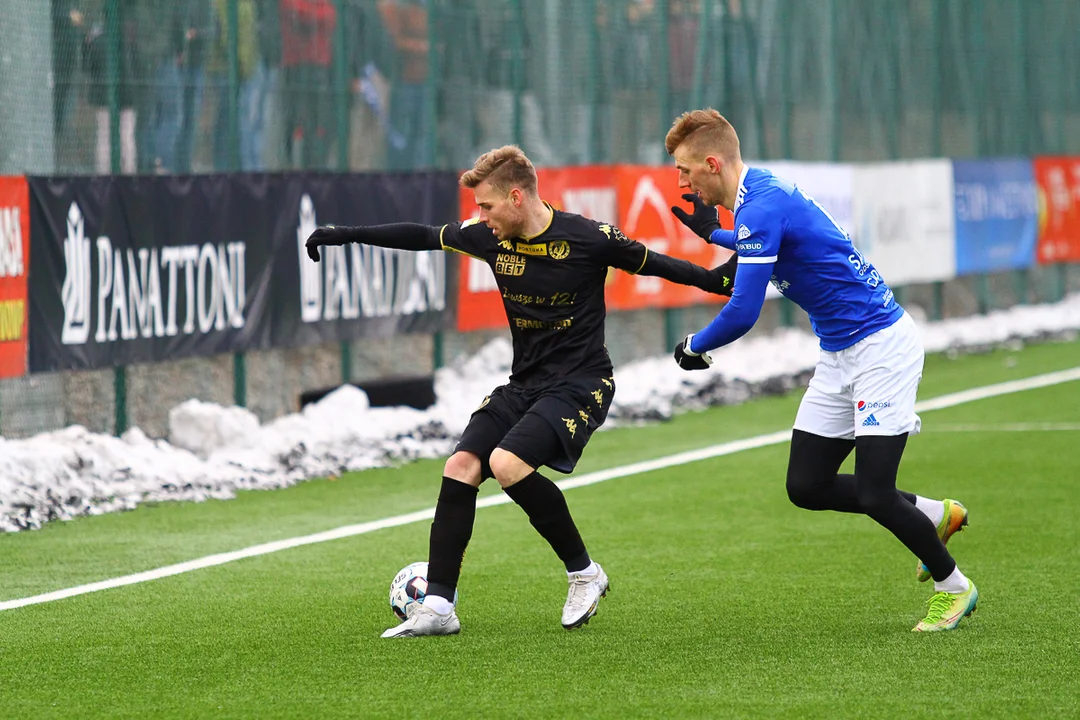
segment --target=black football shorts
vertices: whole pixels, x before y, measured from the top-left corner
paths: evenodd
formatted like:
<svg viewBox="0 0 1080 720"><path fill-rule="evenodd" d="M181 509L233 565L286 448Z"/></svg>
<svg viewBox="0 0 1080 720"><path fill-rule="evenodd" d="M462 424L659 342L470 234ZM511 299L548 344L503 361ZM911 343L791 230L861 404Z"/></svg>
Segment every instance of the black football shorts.
<svg viewBox="0 0 1080 720"><path fill-rule="evenodd" d="M597 378L569 378L537 387L524 386L512 382L494 389L474 412L455 450L468 451L481 459L483 479L494 477L487 461L495 447L512 453L534 468L548 466L562 473L572 472L593 432L604 422L615 390L613 377Z"/></svg>

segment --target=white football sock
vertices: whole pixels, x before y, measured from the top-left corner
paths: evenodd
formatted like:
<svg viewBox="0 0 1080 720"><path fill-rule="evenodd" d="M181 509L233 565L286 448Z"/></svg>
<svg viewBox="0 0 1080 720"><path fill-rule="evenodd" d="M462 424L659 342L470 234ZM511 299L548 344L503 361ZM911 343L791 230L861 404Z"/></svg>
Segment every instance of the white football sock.
<svg viewBox="0 0 1080 720"><path fill-rule="evenodd" d="M939 582L935 581L935 591L940 592L946 592L954 594L959 594L967 591L970 585L969 581L961 572L957 566L949 576L943 581Z"/></svg>
<svg viewBox="0 0 1080 720"><path fill-rule="evenodd" d="M423 605L441 615L448 615L453 609L453 604L445 598L435 595L426 595L422 602Z"/></svg>
<svg viewBox="0 0 1080 720"><path fill-rule="evenodd" d="M591 561L589 565L583 570L576 572L567 572L568 577L571 577L575 575L594 576L598 574L599 569L595 561Z"/></svg>
<svg viewBox="0 0 1080 720"><path fill-rule="evenodd" d="M944 516L944 505L943 501L929 499L921 496L916 496L916 508L926 515L936 527L940 524Z"/></svg>

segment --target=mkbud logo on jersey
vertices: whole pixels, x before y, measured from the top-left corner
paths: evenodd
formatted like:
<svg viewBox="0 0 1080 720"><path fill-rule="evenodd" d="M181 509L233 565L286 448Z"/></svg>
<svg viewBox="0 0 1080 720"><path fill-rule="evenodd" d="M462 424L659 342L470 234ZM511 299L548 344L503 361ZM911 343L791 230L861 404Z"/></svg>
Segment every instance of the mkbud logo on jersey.
<svg viewBox="0 0 1080 720"><path fill-rule="evenodd" d="M891 406L891 401L876 401L868 402L860 399L857 403L857 410L860 412L886 409Z"/></svg>
<svg viewBox="0 0 1080 720"><path fill-rule="evenodd" d="M115 248L107 235L99 235L95 240L97 286L94 294L92 269L94 258L83 215L77 203L72 202L67 215L67 235L64 241L65 275L61 290L64 318L60 341L67 345L83 344L88 340L93 318L92 296L96 294L96 342L192 334L243 327L246 296L244 242L210 243L150 248Z"/></svg>
<svg viewBox="0 0 1080 720"><path fill-rule="evenodd" d="M316 211L311 197L306 193L301 197L296 235L300 278L301 320L306 323L365 317L384 317L445 309L445 261L442 252L413 252L388 249L355 243L345 246L323 247L324 255L322 263L313 263L307 258L305 244L307 239L317 226Z"/></svg>

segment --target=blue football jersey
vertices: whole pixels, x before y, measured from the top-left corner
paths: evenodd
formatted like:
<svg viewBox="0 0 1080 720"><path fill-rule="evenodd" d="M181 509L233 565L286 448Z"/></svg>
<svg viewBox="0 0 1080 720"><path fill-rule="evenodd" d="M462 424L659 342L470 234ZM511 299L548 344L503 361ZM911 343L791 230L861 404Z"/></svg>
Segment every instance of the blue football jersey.
<svg viewBox="0 0 1080 720"><path fill-rule="evenodd" d="M854 247L848 235L824 208L796 186L762 169L744 167L734 207L734 239L740 267L746 264L772 265L771 283L785 296L805 310L824 350L837 351L848 347L875 332L894 324L903 314L903 308L896 303L893 293L866 257Z"/></svg>

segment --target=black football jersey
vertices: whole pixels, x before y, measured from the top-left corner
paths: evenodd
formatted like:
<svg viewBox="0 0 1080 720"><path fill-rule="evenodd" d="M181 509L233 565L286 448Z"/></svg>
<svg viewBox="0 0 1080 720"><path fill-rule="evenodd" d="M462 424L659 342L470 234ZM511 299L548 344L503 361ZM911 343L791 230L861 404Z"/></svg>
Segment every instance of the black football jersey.
<svg viewBox="0 0 1080 720"><path fill-rule="evenodd" d="M636 274L644 265L648 252L643 244L629 239L616 227L577 215L552 209L552 218L546 229L536 236L500 241L493 232L476 218L443 226L439 234L443 250L461 252L486 262L492 270L502 297L512 336L514 353L511 380L525 385L542 384L554 378L610 375L613 367L605 346L605 281L609 266Z"/></svg>

